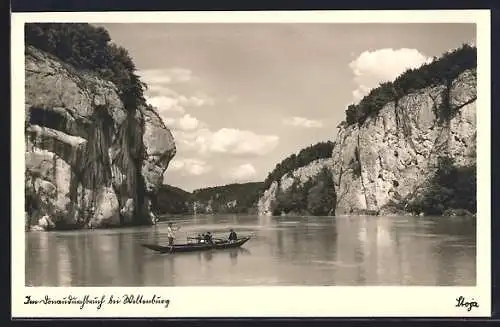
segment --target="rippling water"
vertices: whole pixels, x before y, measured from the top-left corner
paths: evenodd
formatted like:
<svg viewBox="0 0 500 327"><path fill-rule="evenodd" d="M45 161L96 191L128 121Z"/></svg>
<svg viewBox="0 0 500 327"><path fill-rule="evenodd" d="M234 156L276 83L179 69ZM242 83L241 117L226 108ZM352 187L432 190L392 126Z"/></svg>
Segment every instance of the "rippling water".
<svg viewBox="0 0 500 327"><path fill-rule="evenodd" d="M26 232L26 285L35 286L185 286L206 285L217 286L276 285L454 285L472 286L476 284L476 224L474 219L452 217L270 217L248 216L198 216L172 219L180 227L176 242L184 243L188 235L206 231L227 236L228 228L234 228L240 236L253 233L254 237L241 248L198 253L158 254L139 246L140 243L166 243L166 225L108 230L60 232Z"/></svg>

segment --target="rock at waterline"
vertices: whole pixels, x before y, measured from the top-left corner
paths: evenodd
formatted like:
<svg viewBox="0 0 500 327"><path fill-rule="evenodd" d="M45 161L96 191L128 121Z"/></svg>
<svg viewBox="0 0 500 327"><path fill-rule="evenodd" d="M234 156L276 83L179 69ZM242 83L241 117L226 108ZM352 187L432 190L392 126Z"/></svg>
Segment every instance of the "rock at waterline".
<svg viewBox="0 0 500 327"><path fill-rule="evenodd" d="M140 199L146 190L154 194L166 168L176 152L173 136L153 107L138 107L132 114L126 110L115 85L88 71L80 71L49 54L31 46L27 46L25 53L25 75L26 145L26 193L29 204L27 225L36 224L43 214L47 214L54 225L42 220L44 225L25 229L42 230L46 228L73 227L77 228L115 226L120 224L120 210L124 218L123 223L149 223L149 211L144 207L138 208L132 199ZM135 159L144 151L146 157L140 161ZM91 214L86 214L93 206L97 210Z"/></svg>

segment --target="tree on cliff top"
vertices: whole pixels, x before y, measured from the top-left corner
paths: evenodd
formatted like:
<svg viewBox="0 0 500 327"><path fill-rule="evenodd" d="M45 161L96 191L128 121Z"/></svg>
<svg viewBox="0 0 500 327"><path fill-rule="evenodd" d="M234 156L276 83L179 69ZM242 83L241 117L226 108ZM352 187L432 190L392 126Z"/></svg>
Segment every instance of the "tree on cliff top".
<svg viewBox="0 0 500 327"><path fill-rule="evenodd" d="M110 34L103 28L84 23L30 23L25 25L25 39L26 45L39 49L55 57L78 71L92 73L105 80L112 82L117 87L117 92L130 119L126 119L116 132L120 133L131 149L139 143L140 147L136 154L126 151L115 160L122 162L122 166L135 169L134 174L128 174L127 180L129 187L136 188L134 223L141 223L142 219L150 220L148 216L143 215L142 208L144 208L145 192L144 180L140 169L144 155L144 148L141 141L142 135L137 134L135 114L146 104L144 96L145 85L136 73L136 68L127 50L111 42ZM111 125L106 124L102 125L92 124L99 127L88 142L91 146L86 147L84 157L88 161L83 163L86 175L85 180L93 189L98 184L109 181L110 173L107 151L102 142L106 139ZM94 122L110 122L110 120L95 116ZM105 114L105 110L96 110L94 114L99 115Z"/></svg>
<svg viewBox="0 0 500 327"><path fill-rule="evenodd" d="M396 101L405 95L409 94L423 88L439 85L446 85L460 74L466 70L476 68L477 64L477 48L464 43L460 48L445 53L440 58L436 58L431 62L416 69L408 69L392 82L383 83L369 92L357 105L353 104L349 105L346 111L346 125L363 124L367 118L376 116L381 109L389 102Z"/></svg>
<svg viewBox="0 0 500 327"><path fill-rule="evenodd" d="M126 49L112 43L109 33L103 28L84 23L27 23L25 27L25 39L26 43L55 56L78 69L88 70L98 74L101 78L113 82L117 87L125 108L130 111L134 111L140 106L145 104L144 94L145 84L141 82L139 76L135 74L136 68Z"/></svg>
<svg viewBox="0 0 500 327"><path fill-rule="evenodd" d="M300 150L298 154L292 154L277 164L273 170L268 175L263 185L262 192L270 187L273 181L277 181L284 175L293 171L294 170L307 165L312 162L319 159L330 158L332 154L334 143L330 141L325 142L320 142Z"/></svg>

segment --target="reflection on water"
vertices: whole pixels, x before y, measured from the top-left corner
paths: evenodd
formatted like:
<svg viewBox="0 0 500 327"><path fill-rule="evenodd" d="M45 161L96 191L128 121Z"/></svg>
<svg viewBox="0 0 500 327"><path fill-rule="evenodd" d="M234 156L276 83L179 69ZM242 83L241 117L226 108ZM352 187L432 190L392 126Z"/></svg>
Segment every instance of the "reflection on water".
<svg viewBox="0 0 500 327"><path fill-rule="evenodd" d="M180 227L177 242L184 242L187 236L207 231L224 236L232 227L241 235L253 233L254 237L241 248L213 251L172 254L157 254L139 246L140 242L166 244L166 226L162 224L152 227L109 230L40 233L32 232L26 234L26 284L33 286L178 286L201 285L232 286L246 285L476 285L476 233L475 220L465 218L427 217L275 217L240 216L197 216L196 219L183 218L175 223Z"/></svg>

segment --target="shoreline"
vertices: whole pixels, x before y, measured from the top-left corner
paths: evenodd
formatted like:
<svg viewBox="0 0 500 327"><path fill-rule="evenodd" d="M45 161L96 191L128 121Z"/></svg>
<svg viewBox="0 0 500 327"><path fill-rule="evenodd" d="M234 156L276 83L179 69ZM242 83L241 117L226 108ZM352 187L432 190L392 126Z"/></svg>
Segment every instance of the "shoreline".
<svg viewBox="0 0 500 327"><path fill-rule="evenodd" d="M160 224L166 224L170 219L191 217L195 216L191 214L182 214L176 215L162 216L163 219L161 219L155 223L151 224L129 224L113 226L92 228L84 227L73 227L44 229L41 226L35 225L26 230L25 233L38 232L64 232L104 230L115 230L138 227L154 227ZM450 215L419 215L407 213L405 214L402 213L382 214L355 213L357 214L343 214L324 216L305 215L297 214L273 215L254 215L259 217L282 218L306 217L325 218L341 218L350 217L354 218L361 217L417 217L415 218L424 217L450 217L476 219L478 215L474 214ZM195 215L201 217L210 217L227 215L240 216L247 216L250 214L244 214L240 213L236 214L226 213L220 213L218 214L201 214Z"/></svg>

